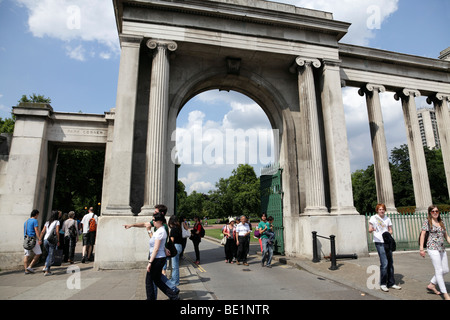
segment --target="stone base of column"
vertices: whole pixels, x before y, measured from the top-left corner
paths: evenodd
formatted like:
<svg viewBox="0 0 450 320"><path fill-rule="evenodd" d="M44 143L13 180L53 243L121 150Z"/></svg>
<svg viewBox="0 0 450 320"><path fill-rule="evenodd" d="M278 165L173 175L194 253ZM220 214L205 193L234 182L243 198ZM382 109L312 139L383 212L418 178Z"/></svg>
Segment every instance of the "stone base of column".
<svg viewBox="0 0 450 320"><path fill-rule="evenodd" d="M153 216L153 215L155 211L155 210L154 206L143 206L140 213L139 212L139 216Z"/></svg>
<svg viewBox="0 0 450 320"><path fill-rule="evenodd" d="M364 256L368 256L368 250L365 217L360 215L345 215L339 216L328 215L326 216L313 216L285 217L283 222L285 231L285 254L288 256L293 256L312 260L313 254L312 231L316 231L318 235L329 238L330 235L335 235L336 254L357 254L359 257ZM330 254L330 241L321 237L318 241L318 251L322 258Z"/></svg>
<svg viewBox="0 0 450 320"><path fill-rule="evenodd" d="M102 212L102 216L133 216L132 209L130 206L107 206L105 210L105 211Z"/></svg>
<svg viewBox="0 0 450 320"><path fill-rule="evenodd" d="M95 257L94 266L95 270L104 269L128 269L145 268L148 261L149 247L149 236L146 228L135 228L125 229L124 225L128 224L141 223L149 221L149 217L123 216L101 216L99 219L94 250Z"/></svg>
<svg viewBox="0 0 450 320"><path fill-rule="evenodd" d="M307 207L304 209L304 213L301 214L301 216L318 216L329 215L328 209L325 207Z"/></svg>

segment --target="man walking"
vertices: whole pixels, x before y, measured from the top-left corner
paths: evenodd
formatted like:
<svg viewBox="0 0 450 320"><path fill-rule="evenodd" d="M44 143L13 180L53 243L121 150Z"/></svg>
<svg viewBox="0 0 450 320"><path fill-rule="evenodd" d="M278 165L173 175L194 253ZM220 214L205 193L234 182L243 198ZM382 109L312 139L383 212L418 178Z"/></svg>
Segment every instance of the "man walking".
<svg viewBox="0 0 450 320"><path fill-rule="evenodd" d="M39 258L42 253L41 246L42 242L41 237L38 226L38 221L37 219L39 215L39 211L35 209L31 212L30 218L24 223L24 236L27 235L31 237L36 237L36 244L33 249L28 250L24 249L24 257L23 261L25 270L25 274L36 273L32 267L39 261ZM30 264L28 266L28 261L31 254L32 251L34 256Z"/></svg>
<svg viewBox="0 0 450 320"><path fill-rule="evenodd" d="M246 218L243 214L240 218L240 223L236 226L237 241L236 243L238 247L237 252L237 262L238 266L242 261L243 265L244 265L248 266L247 259L247 255L248 251L247 250L249 243L250 228L248 224L246 222Z"/></svg>
<svg viewBox="0 0 450 320"><path fill-rule="evenodd" d="M87 259L89 261L93 261L92 256L95 243L96 234L98 219L97 215L95 215L93 207L90 207L88 212L83 218L81 223L82 225L83 235L82 233L83 245L82 254L83 256L81 262L85 263Z"/></svg>

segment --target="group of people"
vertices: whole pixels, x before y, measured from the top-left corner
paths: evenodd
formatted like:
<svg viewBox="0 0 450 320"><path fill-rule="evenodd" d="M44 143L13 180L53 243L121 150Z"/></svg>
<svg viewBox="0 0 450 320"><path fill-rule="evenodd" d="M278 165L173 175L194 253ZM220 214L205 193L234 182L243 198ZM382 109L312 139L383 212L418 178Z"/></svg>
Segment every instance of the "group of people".
<svg viewBox="0 0 450 320"><path fill-rule="evenodd" d="M35 246L30 249L24 249L24 264L25 274L35 273L34 267L39 261L42 251L42 245L47 253L43 271L45 276L51 275L51 267L54 263L56 250L62 250L62 261L74 264L75 248L78 238L81 232L83 241L82 258L81 262L92 261L96 235L96 227L98 223L98 218L91 207L88 212L83 218L82 221L76 220L76 215L74 211L64 214L60 211L56 210L52 211L49 218L40 231L38 222L39 212L36 208L31 212L30 217L24 224L24 236L34 237L35 241ZM31 260L29 259L34 255Z"/></svg>
<svg viewBox="0 0 450 320"><path fill-rule="evenodd" d="M438 295L442 295L445 300L450 300L445 284L444 277L449 271L447 255L444 244L444 239L450 244L450 239L443 221L437 206L431 205L428 209L427 219L423 222L419 240L420 250L419 252L421 257L426 258L425 248L432 262L435 273L426 289ZM392 222L386 215L386 207L383 203L376 206L376 215L372 216L369 221L369 232L373 234L373 238L378 254L380 261L380 289L385 292L389 292L389 288L400 290L402 288L395 283L394 274L394 264L391 246L389 245L393 233ZM438 284L440 291L435 288Z"/></svg>
<svg viewBox="0 0 450 320"><path fill-rule="evenodd" d="M239 223L236 225L236 219L230 217L228 224L222 228L222 233L224 237L225 263L233 264L235 260L237 265L241 264L248 266L247 258L249 250L250 238L252 230L252 225L248 222L248 218L243 214L239 219ZM262 256L261 265L270 268L273 255L273 243L275 235L273 228L273 217L267 217L267 213L263 213L260 222L257 227L259 234L258 238L260 239L262 248Z"/></svg>

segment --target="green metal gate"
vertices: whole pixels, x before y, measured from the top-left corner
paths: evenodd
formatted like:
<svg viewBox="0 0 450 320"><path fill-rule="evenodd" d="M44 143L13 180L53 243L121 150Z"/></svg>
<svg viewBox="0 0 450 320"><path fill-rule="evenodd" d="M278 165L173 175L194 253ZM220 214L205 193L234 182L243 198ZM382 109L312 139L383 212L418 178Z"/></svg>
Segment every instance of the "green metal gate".
<svg viewBox="0 0 450 320"><path fill-rule="evenodd" d="M276 237L274 247L274 252L284 255L284 238L283 215L283 205L282 201L283 197L282 184L282 169L276 165L263 168L261 171L260 183L261 205L261 213L266 213L268 217L271 216L275 219L273 223Z"/></svg>

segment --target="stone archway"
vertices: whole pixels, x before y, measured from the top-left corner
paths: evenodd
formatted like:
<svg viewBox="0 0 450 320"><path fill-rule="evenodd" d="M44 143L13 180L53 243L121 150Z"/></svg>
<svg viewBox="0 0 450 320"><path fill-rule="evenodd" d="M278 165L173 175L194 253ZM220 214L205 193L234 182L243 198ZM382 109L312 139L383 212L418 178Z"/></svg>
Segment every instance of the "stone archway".
<svg viewBox="0 0 450 320"><path fill-rule="evenodd" d="M450 111L450 61L419 57L339 43L351 24L334 20L332 14L263 0L219 0L113 0L121 48L121 56L115 110L104 115L94 115L77 118L54 112L51 107L14 109L18 119L8 160L0 163L0 213L7 231L0 233L0 263L5 266L4 258L20 252L22 222L35 206L42 210L42 197L39 191L47 171L45 151L52 135L63 141L69 137L81 143L102 141L106 146L102 213L97 234L96 268L131 268L145 264L147 256L147 236L145 232L124 232L123 224L147 221L157 203L165 203L173 211L175 164L171 162L171 133L176 127L176 116L184 104L196 94L211 89L234 90L249 96L264 109L273 127L280 130L279 160L283 170L285 254L312 258L312 232L327 236L336 235L336 252L368 254L364 216L359 215L353 204L349 154L341 86L357 87L366 98L372 122L381 123L379 92L391 91L401 102L409 132L408 143L415 161L413 171L421 173L413 177L417 207L423 207L430 198L423 158L415 141L421 140L414 111L416 95L427 95L436 108L447 179L450 179ZM390 174L386 158L383 128L373 133L375 163L378 172L377 183L379 201L394 206L390 188ZM88 131L81 135L69 130L91 125L102 130ZM58 120L69 119L66 126L58 128ZM328 244L322 243L323 252L329 251ZM25 173L16 178L17 172Z"/></svg>

